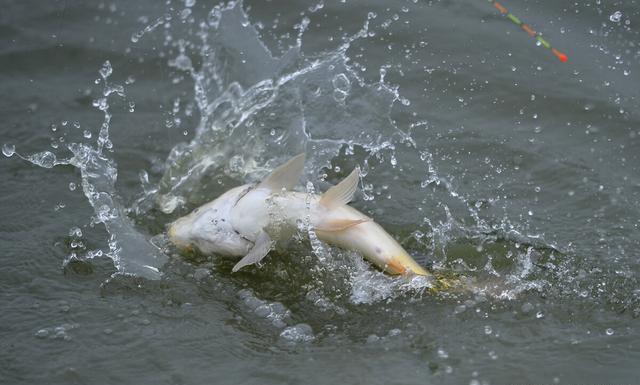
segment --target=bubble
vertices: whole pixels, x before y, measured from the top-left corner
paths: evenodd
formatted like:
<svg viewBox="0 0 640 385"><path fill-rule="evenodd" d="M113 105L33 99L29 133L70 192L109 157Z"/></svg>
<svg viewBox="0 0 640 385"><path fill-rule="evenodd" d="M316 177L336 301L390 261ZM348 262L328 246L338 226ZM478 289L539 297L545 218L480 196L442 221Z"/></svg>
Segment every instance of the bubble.
<svg viewBox="0 0 640 385"><path fill-rule="evenodd" d="M188 7L189 8L194 6L196 2L196 0L185 0L185 7Z"/></svg>
<svg viewBox="0 0 640 385"><path fill-rule="evenodd" d="M70 182L68 186L69 190L71 191L75 191L77 187L75 183L74 182Z"/></svg>
<svg viewBox="0 0 640 385"><path fill-rule="evenodd" d="M287 327L281 332L280 337L288 341L296 343L313 341L316 338L310 325L303 323L301 323L294 326Z"/></svg>
<svg viewBox="0 0 640 385"><path fill-rule="evenodd" d="M11 144L3 144L2 148L2 152L6 157L10 157L14 155L15 153L15 145Z"/></svg>
<svg viewBox="0 0 640 385"><path fill-rule="evenodd" d="M83 134L84 138L90 139L92 136L91 132L88 130L84 130Z"/></svg>
<svg viewBox="0 0 640 385"><path fill-rule="evenodd" d="M464 305L457 305L454 310L454 314L458 314L462 313L466 310L466 306Z"/></svg>
<svg viewBox="0 0 640 385"><path fill-rule="evenodd" d="M367 343L372 343L376 342L380 340L380 337L375 334L372 334L368 336L366 340Z"/></svg>
<svg viewBox="0 0 640 385"><path fill-rule="evenodd" d="M614 329L610 328L607 328L605 331L605 333L609 336L613 335L615 333Z"/></svg>
<svg viewBox="0 0 640 385"><path fill-rule="evenodd" d="M334 87L334 89L347 93L349 92L351 88L351 84L348 78L344 73L340 73L333 78L332 83Z"/></svg>
<svg viewBox="0 0 640 385"><path fill-rule="evenodd" d="M534 307L531 303L527 302L525 302L521 307L521 311L526 314L532 311Z"/></svg>
<svg viewBox="0 0 640 385"><path fill-rule="evenodd" d="M49 331L46 329L39 329L35 334L36 337L39 338L45 338L49 336Z"/></svg>
<svg viewBox="0 0 640 385"><path fill-rule="evenodd" d="M491 335L493 331L492 330L491 326L487 325L485 325L484 329L484 333L487 335Z"/></svg>
<svg viewBox="0 0 640 385"><path fill-rule="evenodd" d="M400 335L403 332L399 329L395 328L396 329L392 329L388 332L388 336L393 337Z"/></svg>

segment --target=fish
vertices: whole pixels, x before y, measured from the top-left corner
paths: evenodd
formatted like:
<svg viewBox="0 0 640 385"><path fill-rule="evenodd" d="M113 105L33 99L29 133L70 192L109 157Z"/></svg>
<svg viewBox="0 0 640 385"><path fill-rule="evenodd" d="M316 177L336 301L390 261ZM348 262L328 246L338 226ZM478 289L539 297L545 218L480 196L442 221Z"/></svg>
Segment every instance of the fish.
<svg viewBox="0 0 640 385"><path fill-rule="evenodd" d="M298 233L308 233L300 228L311 228L320 241L343 249L355 251L386 273L393 275L411 275L430 276L429 272L414 260L406 250L388 233L370 217L347 204L352 201L357 190L360 172L358 166L344 179L321 195L299 192L294 190L304 170L306 154L302 153L276 168L259 184L247 184L230 189L214 200L195 209L189 214L170 223L167 231L169 240L180 250L194 250L204 254L242 257L232 269L232 273L262 261L276 245L286 243Z"/></svg>

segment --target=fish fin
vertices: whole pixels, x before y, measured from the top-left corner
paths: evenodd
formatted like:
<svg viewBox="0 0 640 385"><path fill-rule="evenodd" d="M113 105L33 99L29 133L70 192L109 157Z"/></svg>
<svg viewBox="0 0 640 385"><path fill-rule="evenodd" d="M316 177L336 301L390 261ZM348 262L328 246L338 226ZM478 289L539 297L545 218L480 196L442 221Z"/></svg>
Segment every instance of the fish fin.
<svg viewBox="0 0 640 385"><path fill-rule="evenodd" d="M322 222L321 225L315 228L316 231L335 232L342 231L362 223L367 222L373 219L366 217L368 218L352 219L336 219Z"/></svg>
<svg viewBox="0 0 640 385"><path fill-rule="evenodd" d="M296 185L304 169L305 159L305 153L301 153L275 169L259 184L258 188L266 188L275 191L279 191L283 189L292 190Z"/></svg>
<svg viewBox="0 0 640 385"><path fill-rule="evenodd" d="M359 167L356 167L349 175L338 184L332 187L323 194L320 200L320 204L321 204L328 208L332 208L347 204L352 200L357 188L359 177Z"/></svg>
<svg viewBox="0 0 640 385"><path fill-rule="evenodd" d="M243 267L249 265L254 264L262 260L269 252L273 248L274 243L269 236L263 229L258 234L258 235L254 243L254 247L232 268L232 272L236 272Z"/></svg>

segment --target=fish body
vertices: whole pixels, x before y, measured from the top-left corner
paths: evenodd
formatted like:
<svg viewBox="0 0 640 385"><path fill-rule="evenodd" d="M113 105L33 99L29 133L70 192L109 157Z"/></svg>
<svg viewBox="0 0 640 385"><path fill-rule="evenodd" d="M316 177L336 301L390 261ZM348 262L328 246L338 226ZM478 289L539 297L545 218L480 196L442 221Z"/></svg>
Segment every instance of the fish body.
<svg viewBox="0 0 640 385"><path fill-rule="evenodd" d="M346 204L352 199L357 187L359 173L357 168L342 182L320 195L292 191L304 167L304 155L301 154L273 171L264 181L257 185L244 185L231 189L218 198L196 209L190 214L175 221L169 227L168 234L171 241L180 248L195 248L204 253L244 257L234 266L233 271L257 262L264 258L277 242L285 242L302 229L309 226L321 241L341 248L355 251L384 271L391 274L407 274L430 275L427 271L414 260L392 236L370 218Z"/></svg>

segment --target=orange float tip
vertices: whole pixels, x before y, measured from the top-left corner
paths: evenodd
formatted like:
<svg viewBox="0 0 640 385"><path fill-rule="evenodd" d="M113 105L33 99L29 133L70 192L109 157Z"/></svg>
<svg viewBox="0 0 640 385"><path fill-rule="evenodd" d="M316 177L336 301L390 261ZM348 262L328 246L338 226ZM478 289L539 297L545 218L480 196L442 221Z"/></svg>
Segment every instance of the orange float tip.
<svg viewBox="0 0 640 385"><path fill-rule="evenodd" d="M568 61L568 56L563 53L557 50L558 49L552 49L553 53L557 56L560 61L563 62L563 63Z"/></svg>

